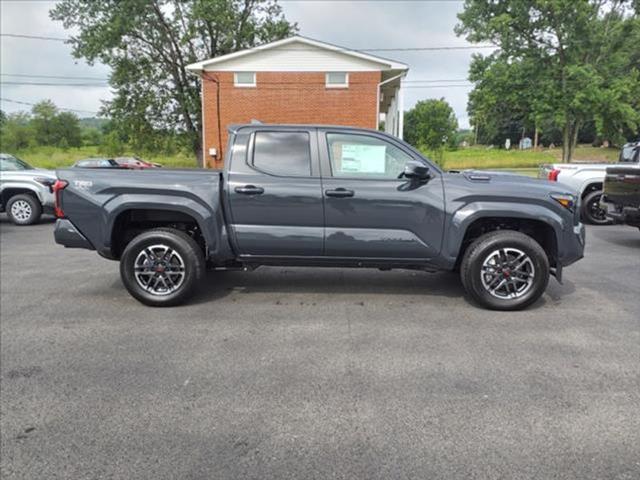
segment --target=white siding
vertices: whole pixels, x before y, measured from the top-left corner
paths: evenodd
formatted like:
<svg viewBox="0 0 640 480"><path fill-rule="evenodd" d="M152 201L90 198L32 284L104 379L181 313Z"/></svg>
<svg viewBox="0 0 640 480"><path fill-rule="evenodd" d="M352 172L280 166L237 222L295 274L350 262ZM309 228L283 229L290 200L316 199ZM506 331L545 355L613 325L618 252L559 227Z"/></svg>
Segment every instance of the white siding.
<svg viewBox="0 0 640 480"><path fill-rule="evenodd" d="M205 69L215 71L280 71L317 72L340 71L344 72L371 71L379 71L389 69L388 65L354 57L349 55L301 43L290 43L282 46L259 51L218 63L213 64Z"/></svg>

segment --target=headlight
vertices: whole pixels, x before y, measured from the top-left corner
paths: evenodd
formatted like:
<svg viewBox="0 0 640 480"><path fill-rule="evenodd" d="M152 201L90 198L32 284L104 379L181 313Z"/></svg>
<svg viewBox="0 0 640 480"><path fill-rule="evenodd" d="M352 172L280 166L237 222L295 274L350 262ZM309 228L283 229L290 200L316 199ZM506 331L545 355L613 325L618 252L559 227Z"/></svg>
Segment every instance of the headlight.
<svg viewBox="0 0 640 480"><path fill-rule="evenodd" d="M577 197L571 194L565 194L553 193L549 195L563 207L572 212L574 212L576 207Z"/></svg>
<svg viewBox="0 0 640 480"><path fill-rule="evenodd" d="M33 180L48 188L50 192L53 192L53 185L55 184L56 180L55 178L41 177L34 177L34 179Z"/></svg>

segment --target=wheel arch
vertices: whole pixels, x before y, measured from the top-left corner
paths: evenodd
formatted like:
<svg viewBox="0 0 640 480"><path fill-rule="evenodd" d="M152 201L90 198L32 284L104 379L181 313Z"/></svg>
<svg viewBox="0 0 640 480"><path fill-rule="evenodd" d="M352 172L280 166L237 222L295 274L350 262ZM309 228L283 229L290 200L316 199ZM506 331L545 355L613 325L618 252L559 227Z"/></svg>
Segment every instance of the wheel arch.
<svg viewBox="0 0 640 480"><path fill-rule="evenodd" d="M110 258L118 259L130 241L138 234L144 231L162 227L171 227L185 232L194 238L201 248L206 258L207 252L215 243L209 223L210 219L200 211L183 205L167 204L152 204L145 203L125 203L110 212L106 228L109 241L108 248Z"/></svg>
<svg viewBox="0 0 640 480"><path fill-rule="evenodd" d="M486 208L489 206L476 207L471 210L465 209L458 211L454 215L448 231L448 239L444 245L448 245L448 255L454 268L458 268L468 246L482 234L498 230L515 230L526 234L538 242L542 247L547 255L550 265L556 266L559 254L558 241L562 238L563 220L549 209L534 205L522 204L519 209L514 208L508 212L504 211L504 206L498 209Z"/></svg>
<svg viewBox="0 0 640 480"><path fill-rule="evenodd" d="M37 189L30 186L9 186L2 189L0 193L0 203L5 207L10 199L15 195L26 194L32 195L38 202L42 204L40 197L39 197Z"/></svg>

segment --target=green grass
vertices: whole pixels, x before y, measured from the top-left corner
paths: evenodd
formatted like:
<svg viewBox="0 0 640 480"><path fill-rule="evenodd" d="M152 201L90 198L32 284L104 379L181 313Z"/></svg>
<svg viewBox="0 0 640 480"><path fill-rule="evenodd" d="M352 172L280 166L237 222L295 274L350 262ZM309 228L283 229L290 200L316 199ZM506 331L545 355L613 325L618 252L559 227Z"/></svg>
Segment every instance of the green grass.
<svg viewBox="0 0 640 480"><path fill-rule="evenodd" d="M534 151L530 150L526 151L495 149L479 146L449 151L444 151L443 156L444 167L449 170L476 169L537 169L541 164L561 162L562 150L558 148ZM589 146L578 146L574 153L574 161L612 162L618 159L619 150L612 148L597 148ZM428 156L434 159L438 156L427 153Z"/></svg>
<svg viewBox="0 0 640 480"><path fill-rule="evenodd" d="M98 153L98 146L87 146L78 148L70 148L65 150L54 147L35 147L19 151L14 154L20 158L35 167L50 169L71 166L78 160L90 157L105 157L106 155ZM173 155L135 155L145 160L160 163L165 167L182 168L196 168L195 156L182 153L178 153ZM135 154L130 153L126 153L121 156L132 156Z"/></svg>
<svg viewBox="0 0 640 480"><path fill-rule="evenodd" d="M443 157L445 169L450 170L475 169L501 169L516 170L520 173L532 175L542 163L553 163L561 161L562 150L557 148L534 151L526 151L495 149L490 149L478 146L450 151L445 151ZM98 146L89 146L78 148L71 148L64 150L54 147L36 147L17 152L17 156L34 166L42 168L53 169L72 165L76 161L84 158L104 156L98 152ZM617 160L619 151L613 148L596 148L589 146L578 146L575 152L574 161L583 161L612 162ZM156 162L168 168L193 168L197 166L193 155L185 153L178 153L173 155L137 155L146 160ZM427 154L431 159L436 156Z"/></svg>

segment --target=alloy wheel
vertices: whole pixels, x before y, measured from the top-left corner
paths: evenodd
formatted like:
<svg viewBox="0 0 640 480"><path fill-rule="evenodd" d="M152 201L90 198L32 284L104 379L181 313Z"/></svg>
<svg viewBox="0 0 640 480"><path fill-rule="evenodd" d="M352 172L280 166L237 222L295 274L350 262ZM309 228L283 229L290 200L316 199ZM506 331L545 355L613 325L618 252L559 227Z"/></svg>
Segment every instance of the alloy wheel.
<svg viewBox="0 0 640 480"><path fill-rule="evenodd" d="M483 287L493 296L500 299L516 299L521 297L527 293L531 288L534 282L535 274L535 269L532 259L525 253L521 250L513 248L501 248L490 253L485 259L482 265L480 273Z"/></svg>
<svg viewBox="0 0 640 480"><path fill-rule="evenodd" d="M161 296L168 295L178 290L184 281L185 277L185 264L182 258L178 252L169 246L162 244L158 244L146 247L137 255L134 265L134 275L138 285L151 294Z"/></svg>
<svg viewBox="0 0 640 480"><path fill-rule="evenodd" d="M17 220L21 222L28 221L31 217L33 213L32 207L27 201L23 200L16 200L11 206L11 215Z"/></svg>

